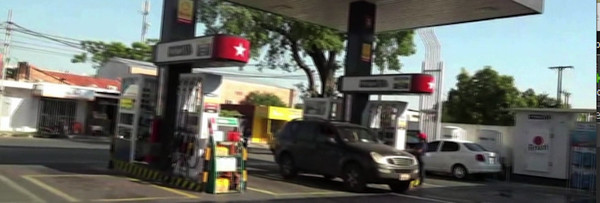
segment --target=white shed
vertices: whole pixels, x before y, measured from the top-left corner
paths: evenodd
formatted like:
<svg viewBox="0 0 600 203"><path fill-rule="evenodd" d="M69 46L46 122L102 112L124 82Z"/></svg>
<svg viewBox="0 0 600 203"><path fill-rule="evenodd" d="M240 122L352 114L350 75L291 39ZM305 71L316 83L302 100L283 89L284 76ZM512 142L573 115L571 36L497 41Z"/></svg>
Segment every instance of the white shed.
<svg viewBox="0 0 600 203"><path fill-rule="evenodd" d="M513 142L513 173L518 174L567 180L569 171L570 137L571 130L575 128L577 124L577 116L582 113L591 113L596 110L590 109L544 109L524 108L522 109L514 109L515 115L515 125Z"/></svg>

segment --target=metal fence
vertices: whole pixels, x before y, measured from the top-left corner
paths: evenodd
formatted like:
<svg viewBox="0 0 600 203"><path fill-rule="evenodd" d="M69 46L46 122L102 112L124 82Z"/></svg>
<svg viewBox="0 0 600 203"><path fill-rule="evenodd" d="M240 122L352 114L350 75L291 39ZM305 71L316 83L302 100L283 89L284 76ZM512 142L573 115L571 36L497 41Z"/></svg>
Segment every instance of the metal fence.
<svg viewBox="0 0 600 203"><path fill-rule="evenodd" d="M72 130L73 123L75 122L76 112L76 101L72 100L55 99L47 98L42 98L40 107L39 112L38 133L42 136L61 136L68 135Z"/></svg>

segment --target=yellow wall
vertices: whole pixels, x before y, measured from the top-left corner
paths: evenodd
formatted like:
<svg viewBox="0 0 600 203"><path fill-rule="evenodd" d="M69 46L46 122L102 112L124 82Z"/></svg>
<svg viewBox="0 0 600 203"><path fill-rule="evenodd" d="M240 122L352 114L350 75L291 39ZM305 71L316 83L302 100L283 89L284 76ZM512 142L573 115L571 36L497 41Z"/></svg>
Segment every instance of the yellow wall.
<svg viewBox="0 0 600 203"><path fill-rule="evenodd" d="M258 143L266 143L268 142L267 129L267 119L262 118L255 115L253 123L252 131L252 135L251 142Z"/></svg>
<svg viewBox="0 0 600 203"><path fill-rule="evenodd" d="M285 121L285 122L302 117L302 110L282 107L276 107L256 106L255 110L251 142L260 143L268 143L271 139L272 136L269 131L271 126L270 127L269 123L271 119L271 125L276 125L272 122L281 121Z"/></svg>

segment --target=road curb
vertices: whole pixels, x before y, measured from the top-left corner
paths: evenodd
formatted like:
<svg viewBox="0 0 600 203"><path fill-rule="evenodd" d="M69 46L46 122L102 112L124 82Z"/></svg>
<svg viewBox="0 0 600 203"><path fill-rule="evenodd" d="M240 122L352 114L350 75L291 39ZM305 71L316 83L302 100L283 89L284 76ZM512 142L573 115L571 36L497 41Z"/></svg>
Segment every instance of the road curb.
<svg viewBox="0 0 600 203"><path fill-rule="evenodd" d="M1 133L0 132L0 137L9 138L32 138L36 137L34 135L30 133L18 134Z"/></svg>
<svg viewBox="0 0 600 203"><path fill-rule="evenodd" d="M165 173L161 171L155 170L143 165L138 164L134 164L119 160L112 159L114 170L120 171L140 179L149 181L153 181L161 183L169 186L174 188L191 191L199 192L203 191L203 186L201 183L186 178L174 176Z"/></svg>

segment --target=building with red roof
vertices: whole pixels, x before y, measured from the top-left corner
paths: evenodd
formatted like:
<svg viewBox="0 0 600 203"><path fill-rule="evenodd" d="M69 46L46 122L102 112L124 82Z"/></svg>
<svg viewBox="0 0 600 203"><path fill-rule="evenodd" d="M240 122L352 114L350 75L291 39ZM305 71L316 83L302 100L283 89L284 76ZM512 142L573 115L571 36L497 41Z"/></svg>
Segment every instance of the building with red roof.
<svg viewBox="0 0 600 203"><path fill-rule="evenodd" d="M4 83L6 90L0 115L0 131L17 131L36 132L41 135L57 135L62 136L76 134L84 134L113 135L115 130L120 92L120 81L116 79L110 79L55 71L43 69L24 62L19 62L18 66L6 75L7 79Z"/></svg>

